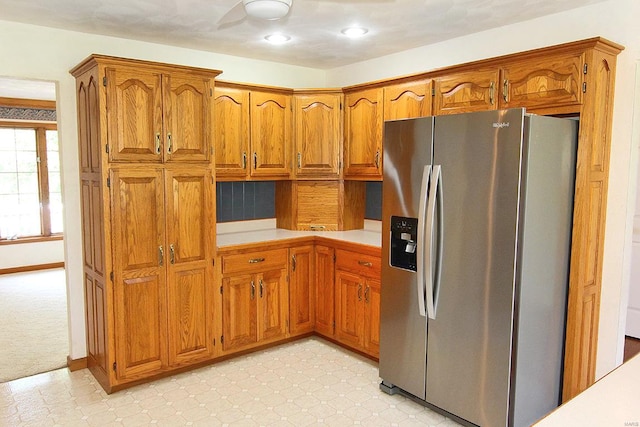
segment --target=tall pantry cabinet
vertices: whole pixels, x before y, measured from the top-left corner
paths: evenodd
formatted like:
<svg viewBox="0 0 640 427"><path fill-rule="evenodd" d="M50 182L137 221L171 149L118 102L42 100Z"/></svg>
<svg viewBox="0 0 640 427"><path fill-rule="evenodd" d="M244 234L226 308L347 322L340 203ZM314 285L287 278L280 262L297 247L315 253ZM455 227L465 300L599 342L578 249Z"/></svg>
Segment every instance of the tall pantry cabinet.
<svg viewBox="0 0 640 427"><path fill-rule="evenodd" d="M219 71L93 55L70 71L76 79L81 186L88 366L106 391L114 391L126 384L191 364L210 359L214 356L214 310L213 261L215 254L215 185L212 165L213 149L213 98L214 80Z"/></svg>

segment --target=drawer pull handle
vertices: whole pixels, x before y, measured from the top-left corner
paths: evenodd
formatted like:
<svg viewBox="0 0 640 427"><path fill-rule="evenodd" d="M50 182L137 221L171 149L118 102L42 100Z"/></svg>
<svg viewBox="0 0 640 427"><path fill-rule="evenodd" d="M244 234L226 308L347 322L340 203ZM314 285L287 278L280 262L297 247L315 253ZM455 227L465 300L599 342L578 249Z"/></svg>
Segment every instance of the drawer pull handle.
<svg viewBox="0 0 640 427"><path fill-rule="evenodd" d="M373 264L372 263L367 261L360 260L358 261L359 265L360 265L368 267L372 267Z"/></svg>
<svg viewBox="0 0 640 427"><path fill-rule="evenodd" d="M369 297L370 287L368 284L365 288L364 295L365 299L365 303L369 304Z"/></svg>
<svg viewBox="0 0 640 427"><path fill-rule="evenodd" d="M313 231L322 231L326 229L326 226L322 225L311 225L310 228Z"/></svg>
<svg viewBox="0 0 640 427"><path fill-rule="evenodd" d="M255 298L255 284L253 280L250 283L250 300L254 300Z"/></svg>
<svg viewBox="0 0 640 427"><path fill-rule="evenodd" d="M249 263L257 263L264 262L265 260L265 258L254 258L249 260Z"/></svg>
<svg viewBox="0 0 640 427"><path fill-rule="evenodd" d="M293 256L292 254L292 271L295 271L296 269L296 267L297 261L295 253Z"/></svg>
<svg viewBox="0 0 640 427"><path fill-rule="evenodd" d="M263 290L264 286L263 281L261 278L259 281L259 294L260 298L263 298Z"/></svg>
<svg viewBox="0 0 640 427"><path fill-rule="evenodd" d="M362 284L358 284L357 294L358 298L358 301L362 301Z"/></svg>

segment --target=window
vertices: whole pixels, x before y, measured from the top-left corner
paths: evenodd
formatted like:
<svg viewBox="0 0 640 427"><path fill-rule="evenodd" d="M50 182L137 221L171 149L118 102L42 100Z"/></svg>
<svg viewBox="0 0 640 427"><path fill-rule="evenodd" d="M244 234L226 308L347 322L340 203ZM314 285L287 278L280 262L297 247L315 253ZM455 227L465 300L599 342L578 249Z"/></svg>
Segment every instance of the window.
<svg viewBox="0 0 640 427"><path fill-rule="evenodd" d="M62 205L58 139L56 124L16 122L10 123L0 121L0 241L61 235L63 230L62 221Z"/></svg>

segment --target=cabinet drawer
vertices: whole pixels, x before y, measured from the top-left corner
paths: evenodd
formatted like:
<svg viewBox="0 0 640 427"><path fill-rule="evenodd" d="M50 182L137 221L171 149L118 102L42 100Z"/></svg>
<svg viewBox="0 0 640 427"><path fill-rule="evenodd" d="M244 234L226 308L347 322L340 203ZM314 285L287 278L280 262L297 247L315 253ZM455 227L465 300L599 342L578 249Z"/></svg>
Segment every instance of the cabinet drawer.
<svg viewBox="0 0 640 427"><path fill-rule="evenodd" d="M272 250L252 252L241 254L222 256L222 270L223 274L248 271L264 271L275 268L286 268L288 252L287 249Z"/></svg>
<svg viewBox="0 0 640 427"><path fill-rule="evenodd" d="M336 268L358 274L368 277L379 278L381 273L381 258L369 255L365 255L353 252L336 249Z"/></svg>

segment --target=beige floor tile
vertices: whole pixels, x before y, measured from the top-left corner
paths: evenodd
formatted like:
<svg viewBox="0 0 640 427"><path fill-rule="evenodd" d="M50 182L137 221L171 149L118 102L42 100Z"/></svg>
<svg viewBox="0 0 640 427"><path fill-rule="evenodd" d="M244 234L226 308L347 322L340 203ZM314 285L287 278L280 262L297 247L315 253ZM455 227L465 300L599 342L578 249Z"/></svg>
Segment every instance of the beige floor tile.
<svg viewBox="0 0 640 427"><path fill-rule="evenodd" d="M0 426L222 426L337 426L352 425L375 426L457 426L454 422L402 396L389 396L379 391L377 364L318 338L308 338L135 387L108 396L87 369L71 373L64 369L0 385Z"/></svg>

